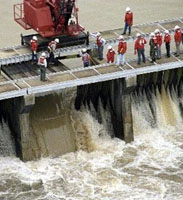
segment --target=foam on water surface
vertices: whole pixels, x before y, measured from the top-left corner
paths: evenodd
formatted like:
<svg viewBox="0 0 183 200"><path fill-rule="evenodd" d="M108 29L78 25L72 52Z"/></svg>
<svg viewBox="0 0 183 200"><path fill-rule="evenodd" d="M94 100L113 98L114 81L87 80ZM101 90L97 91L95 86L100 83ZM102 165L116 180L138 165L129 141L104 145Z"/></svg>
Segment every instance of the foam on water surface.
<svg viewBox="0 0 183 200"><path fill-rule="evenodd" d="M132 97L132 105L135 136L135 141L127 145L122 141L116 138L111 139L109 132L110 128L106 128L106 126L97 122L94 114L87 109L83 108L81 112L73 111L72 116L72 127L77 125L78 141L78 151L74 153L68 153L62 156L55 158L43 158L37 161L33 161L25 163L14 157L1 157L0 160L0 199L17 199L21 200L25 199L56 200L114 200L148 200L183 200L183 148L182 144L183 140L183 135L182 118L179 109L179 103L181 100L171 93L173 97L171 97L170 93L165 91L160 94L156 89L156 94L152 100L152 106L156 115L152 114L152 109L149 108L148 99L145 93L141 92L140 96L136 95ZM108 111L102 110L102 118L110 121ZM167 117L167 106L172 108L168 112L172 115ZM166 108L163 104L166 103Z"/></svg>

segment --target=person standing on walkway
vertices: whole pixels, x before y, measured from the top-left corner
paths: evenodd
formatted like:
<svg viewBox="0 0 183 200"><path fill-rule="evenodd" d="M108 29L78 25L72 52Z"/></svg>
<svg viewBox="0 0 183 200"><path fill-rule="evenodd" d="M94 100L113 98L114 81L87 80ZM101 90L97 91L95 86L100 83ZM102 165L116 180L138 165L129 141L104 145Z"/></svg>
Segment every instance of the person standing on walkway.
<svg viewBox="0 0 183 200"><path fill-rule="evenodd" d="M85 48L83 49L82 50L82 51L80 55L82 58L84 68L90 66L91 57L90 56L87 52L87 49Z"/></svg>
<svg viewBox="0 0 183 200"><path fill-rule="evenodd" d="M156 29L155 31L155 35L157 39L157 58L160 59L161 57L161 52L162 38L162 34L161 34L159 29Z"/></svg>
<svg viewBox="0 0 183 200"><path fill-rule="evenodd" d="M168 30L165 30L164 41L165 42L166 54L167 57L170 57L170 47L171 37Z"/></svg>
<svg viewBox="0 0 183 200"><path fill-rule="evenodd" d="M108 47L107 56L106 54L107 59L107 63L114 63L115 54L116 54L114 50L110 44Z"/></svg>
<svg viewBox="0 0 183 200"><path fill-rule="evenodd" d="M95 38L96 38L96 40L98 51L98 58L99 60L103 60L103 52L106 41L105 39L101 37L101 33L98 32L97 34L91 33L90 35Z"/></svg>
<svg viewBox="0 0 183 200"><path fill-rule="evenodd" d="M40 67L40 80L42 81L46 81L46 71L47 65L46 54L44 51L39 58L38 60L38 64Z"/></svg>
<svg viewBox="0 0 183 200"><path fill-rule="evenodd" d="M150 35L149 46L150 44L150 55L151 61L152 63L156 61L156 54L158 43L157 44L157 39L154 33L152 32Z"/></svg>
<svg viewBox="0 0 183 200"><path fill-rule="evenodd" d="M55 52L59 43L59 39L57 37L56 39L52 41L48 44L48 48L49 58L48 57L49 64L56 64L55 56Z"/></svg>
<svg viewBox="0 0 183 200"><path fill-rule="evenodd" d="M142 36L140 35L142 34L138 33L136 35L137 38L135 42L134 48L134 52L135 56L136 54L138 55L138 59L137 64L140 65L141 63L141 57L142 55L142 59L144 63L146 62L145 53L145 44L147 43L146 39Z"/></svg>
<svg viewBox="0 0 183 200"><path fill-rule="evenodd" d="M133 24L133 13L131 11L130 7L127 7L126 10L125 17L125 21L124 19L125 25L124 30L122 34L125 35L128 27L129 31L129 35L131 35L131 28Z"/></svg>
<svg viewBox="0 0 183 200"><path fill-rule="evenodd" d="M174 29L175 31L174 37L176 48L176 55L174 55L178 57L180 54L180 45L182 40L182 36L181 29L177 24Z"/></svg>
<svg viewBox="0 0 183 200"><path fill-rule="evenodd" d="M37 51L38 47L37 40L37 36L33 36L33 37L30 42L30 45L32 53L32 64L37 63L38 58L37 57Z"/></svg>
<svg viewBox="0 0 183 200"><path fill-rule="evenodd" d="M125 41L123 36L121 34L118 39L119 39L118 48L117 62L116 64L117 66L126 64L125 55L125 54L127 50L127 42Z"/></svg>
<svg viewBox="0 0 183 200"><path fill-rule="evenodd" d="M97 33L97 40L98 52L98 56L99 60L103 60L103 54L104 46L106 42L106 41L102 38L100 33Z"/></svg>

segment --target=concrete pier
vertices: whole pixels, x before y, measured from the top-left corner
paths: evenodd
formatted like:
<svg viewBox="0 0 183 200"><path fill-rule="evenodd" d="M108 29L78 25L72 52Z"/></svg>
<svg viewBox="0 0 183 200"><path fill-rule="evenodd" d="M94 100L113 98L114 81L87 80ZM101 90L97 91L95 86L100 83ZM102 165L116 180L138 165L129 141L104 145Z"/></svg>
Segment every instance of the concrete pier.
<svg viewBox="0 0 183 200"><path fill-rule="evenodd" d="M21 103L22 101L20 108L19 119L20 133L19 131L20 136L18 142L20 147L21 155L20 155L22 160L27 161L27 160L31 160L33 159L31 151L31 138L30 131L29 118L29 114L31 110L35 103L35 96L33 95L26 95L28 96L21 97Z"/></svg>
<svg viewBox="0 0 183 200"><path fill-rule="evenodd" d="M111 120L113 127L114 136L119 138L123 140L128 143L134 140L133 135L133 127L131 107L131 100L130 96L134 89L136 85L136 77L131 77L133 78L123 79L118 79L95 84L92 84L78 87L77 91L77 95L75 103L75 108L79 110L82 104L83 105L88 105L88 107L90 107L90 103L92 103L96 111L97 112L98 112L98 108L99 100L101 99L102 104L105 110L108 105L107 111L109 109L111 117Z"/></svg>
<svg viewBox="0 0 183 200"><path fill-rule="evenodd" d="M135 76L131 77L125 78L123 82L122 93L121 103L122 107L122 113L123 127L124 139L126 143L132 142L134 140L133 127L132 113L131 104L131 95L136 86L137 82L137 78L138 77Z"/></svg>
<svg viewBox="0 0 183 200"><path fill-rule="evenodd" d="M1 118L4 118L7 123L8 123L13 137L14 137L15 141L17 155L23 160L25 161L34 159L31 155L30 149L31 143L30 144L31 136L30 138L29 114L31 109L35 102L35 98L34 95L28 95L23 97L8 99L9 100L0 101L1 114Z"/></svg>

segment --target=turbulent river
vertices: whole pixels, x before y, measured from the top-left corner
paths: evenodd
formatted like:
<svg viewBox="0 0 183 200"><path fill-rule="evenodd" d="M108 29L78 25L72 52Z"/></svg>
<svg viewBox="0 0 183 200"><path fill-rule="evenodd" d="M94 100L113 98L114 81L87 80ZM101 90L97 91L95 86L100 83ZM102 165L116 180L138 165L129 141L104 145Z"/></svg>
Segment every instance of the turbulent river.
<svg viewBox="0 0 183 200"><path fill-rule="evenodd" d="M109 124L99 124L95 118L93 113L86 108L74 113L72 120L79 119L87 128L88 132L86 133L90 141L88 145L89 152L79 150L73 153L68 153L62 156L55 158L50 157L25 163L15 156L15 150L8 127L5 122L1 122L0 137L1 153L0 162L0 200L101 200L183 200L183 123L182 114L179 108L181 103L183 103L183 98L177 97L175 89L171 89L171 93L163 88L160 94L157 88L152 95L152 103L150 107L145 91L132 96L133 124L135 141L127 145L122 141L116 138L111 139L110 134L110 128ZM108 114L101 108L101 112L106 121L110 121Z"/></svg>

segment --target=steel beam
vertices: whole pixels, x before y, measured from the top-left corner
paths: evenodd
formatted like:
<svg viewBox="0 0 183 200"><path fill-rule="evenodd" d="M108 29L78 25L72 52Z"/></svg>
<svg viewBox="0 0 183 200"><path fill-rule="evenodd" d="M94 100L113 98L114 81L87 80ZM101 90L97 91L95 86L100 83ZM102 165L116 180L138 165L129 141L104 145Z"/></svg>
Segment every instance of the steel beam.
<svg viewBox="0 0 183 200"><path fill-rule="evenodd" d="M127 70L116 72L104 74L102 74L90 77L77 79L75 80L66 81L58 83L48 84L50 85L38 86L26 89L29 91L26 93L31 94L35 94L47 92L54 91L67 88L94 83L107 81L121 78L132 77L139 75L144 74L172 69L183 67L183 62L177 61L176 62L172 62L164 64L149 66L144 67L135 69Z"/></svg>
<svg viewBox="0 0 183 200"><path fill-rule="evenodd" d="M13 98L27 95L27 89L21 89L19 90L15 90L6 92L0 93L0 100L3 100Z"/></svg>

